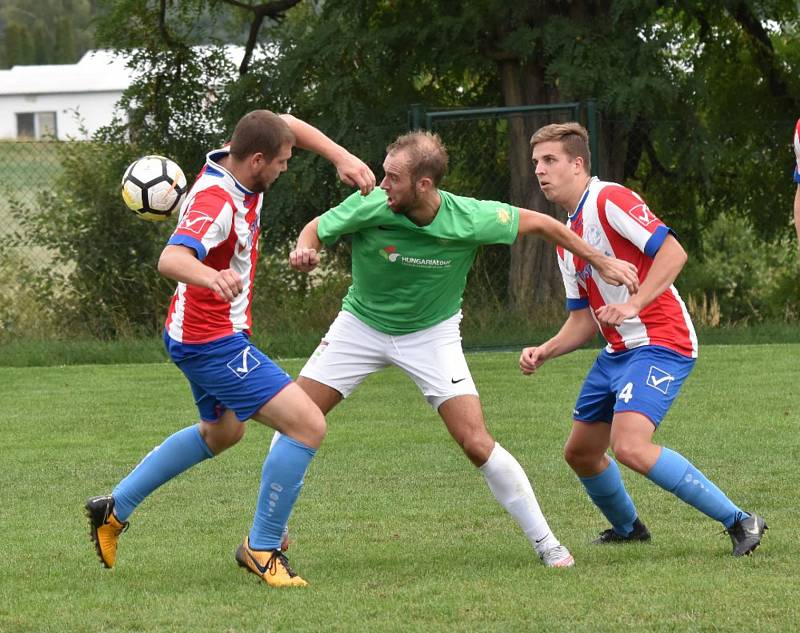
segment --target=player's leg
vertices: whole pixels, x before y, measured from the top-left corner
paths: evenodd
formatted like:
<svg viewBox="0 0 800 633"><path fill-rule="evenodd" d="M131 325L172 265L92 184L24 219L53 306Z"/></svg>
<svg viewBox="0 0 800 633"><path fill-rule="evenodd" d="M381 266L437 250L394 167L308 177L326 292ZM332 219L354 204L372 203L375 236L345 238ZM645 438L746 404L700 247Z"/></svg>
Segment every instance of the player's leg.
<svg viewBox="0 0 800 633"><path fill-rule="evenodd" d="M496 442L487 430L479 398L462 350L459 326L461 315L457 314L444 322L416 333L394 337L390 360L414 380L430 404L438 411L451 435L471 461L482 473L493 495L518 523L545 564L551 567L566 567L574 564L573 558L554 536L542 512L526 474L515 458Z"/></svg>
<svg viewBox="0 0 800 633"><path fill-rule="evenodd" d="M636 356L621 382L620 397L616 405L610 441L612 450L620 461L708 516L722 523L731 536L734 546L734 555L748 554L758 546L766 525L761 517L751 516L736 505L698 469L681 454L653 442L654 432L668 410L695 362L664 348L644 348Z"/></svg>
<svg viewBox="0 0 800 633"><path fill-rule="evenodd" d="M112 494L89 499L85 505L90 524L90 534L102 563L109 568L114 566L119 535L128 527L128 518L149 494L174 477L203 461L214 456L239 441L244 433L244 427L233 412L223 408L219 401L200 384L208 379L207 374L213 374L213 353L209 358L199 356L178 365L188 378L202 422L177 431L148 453L137 465L113 490ZM201 382L194 382L196 376Z"/></svg>
<svg viewBox="0 0 800 633"><path fill-rule="evenodd" d="M598 355L584 382L573 412L575 419L564 450L565 459L577 476L590 498L609 521L612 527L602 532L594 542L598 544L650 539L649 534L639 519L633 502L625 489L617 463L606 455L610 440L610 426L615 398L613 387L614 376L621 371L622 365L619 358L604 351Z"/></svg>
<svg viewBox="0 0 800 633"><path fill-rule="evenodd" d="M544 563L551 567L567 567L574 565L574 560L569 552L556 538L542 512L529 480L523 468L515 458L491 437L485 425L479 399L473 395L461 395L449 399L442 403L438 410L449 432L473 464L478 467L494 497L514 518Z"/></svg>
<svg viewBox="0 0 800 633"><path fill-rule="evenodd" d="M649 533L638 518L634 504L624 486L618 464L606 454L609 443L610 425L603 422L589 423L575 420L564 450L565 459L576 474L591 500L609 521L612 527L602 532L595 542L599 544L649 539Z"/></svg>
<svg viewBox="0 0 800 633"><path fill-rule="evenodd" d="M295 383L289 383L250 417L277 430L280 434L273 443L262 467L262 475L253 524L249 533L235 553L237 561L272 586L306 586L306 582L294 573L281 549L284 532L292 509L302 488L306 471L325 434L326 428L324 417L319 409Z"/></svg>

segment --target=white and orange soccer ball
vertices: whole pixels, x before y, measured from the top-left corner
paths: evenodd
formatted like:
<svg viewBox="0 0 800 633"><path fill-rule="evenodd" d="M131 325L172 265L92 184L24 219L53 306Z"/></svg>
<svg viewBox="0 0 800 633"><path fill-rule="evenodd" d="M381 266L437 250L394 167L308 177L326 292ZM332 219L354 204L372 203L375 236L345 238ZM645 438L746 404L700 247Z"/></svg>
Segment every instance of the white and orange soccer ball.
<svg viewBox="0 0 800 633"><path fill-rule="evenodd" d="M140 218L151 221L162 221L169 217L175 209L179 207L187 191L187 180L181 168L171 159L157 155L148 155L133 162L125 171L121 182L122 197L126 205Z"/></svg>

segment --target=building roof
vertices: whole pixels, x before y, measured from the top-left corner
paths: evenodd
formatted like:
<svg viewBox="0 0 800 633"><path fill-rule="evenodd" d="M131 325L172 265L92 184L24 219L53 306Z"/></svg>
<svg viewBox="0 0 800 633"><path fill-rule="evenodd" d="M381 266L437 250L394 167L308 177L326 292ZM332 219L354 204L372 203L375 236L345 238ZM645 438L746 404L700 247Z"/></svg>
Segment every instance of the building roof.
<svg viewBox="0 0 800 633"><path fill-rule="evenodd" d="M126 67L124 58L109 50L87 51L77 64L49 65L30 65L14 66L8 70L0 70L0 95L20 95L122 91L130 85L134 73Z"/></svg>
<svg viewBox="0 0 800 633"><path fill-rule="evenodd" d="M75 64L51 65L17 65L8 70L0 70L0 96L72 93L111 92L121 92L129 86L136 75L135 71L126 66L126 57L120 53L106 49L90 50ZM244 54L244 48L240 46L226 45L225 51L229 61L238 66ZM263 54L259 49L254 55L256 58Z"/></svg>

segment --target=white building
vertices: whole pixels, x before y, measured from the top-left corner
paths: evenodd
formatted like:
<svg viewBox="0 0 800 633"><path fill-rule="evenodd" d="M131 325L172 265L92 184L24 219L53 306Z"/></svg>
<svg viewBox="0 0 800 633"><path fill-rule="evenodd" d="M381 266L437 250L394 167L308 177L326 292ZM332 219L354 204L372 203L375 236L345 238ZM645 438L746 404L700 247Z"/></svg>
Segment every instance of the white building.
<svg viewBox="0 0 800 633"><path fill-rule="evenodd" d="M45 137L55 137L61 140L69 138L85 138L81 125L91 134L100 127L111 122L115 104L132 81L132 73L125 65L125 59L107 50L88 51L77 64L65 65L15 66L8 70L0 70L0 139L39 139Z"/></svg>

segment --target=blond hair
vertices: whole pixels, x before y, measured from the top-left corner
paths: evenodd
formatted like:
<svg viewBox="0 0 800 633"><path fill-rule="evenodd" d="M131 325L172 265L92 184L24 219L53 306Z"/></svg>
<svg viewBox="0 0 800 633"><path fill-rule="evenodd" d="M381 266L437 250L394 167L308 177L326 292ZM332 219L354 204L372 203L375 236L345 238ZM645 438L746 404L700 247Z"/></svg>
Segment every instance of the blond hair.
<svg viewBox="0 0 800 633"><path fill-rule="evenodd" d="M589 147L589 138L587 130L577 122L566 122L547 125L536 131L530 139L531 150L539 143L553 141L559 141L568 157L572 160L578 157L583 159L584 167L587 174L591 172L591 155Z"/></svg>

